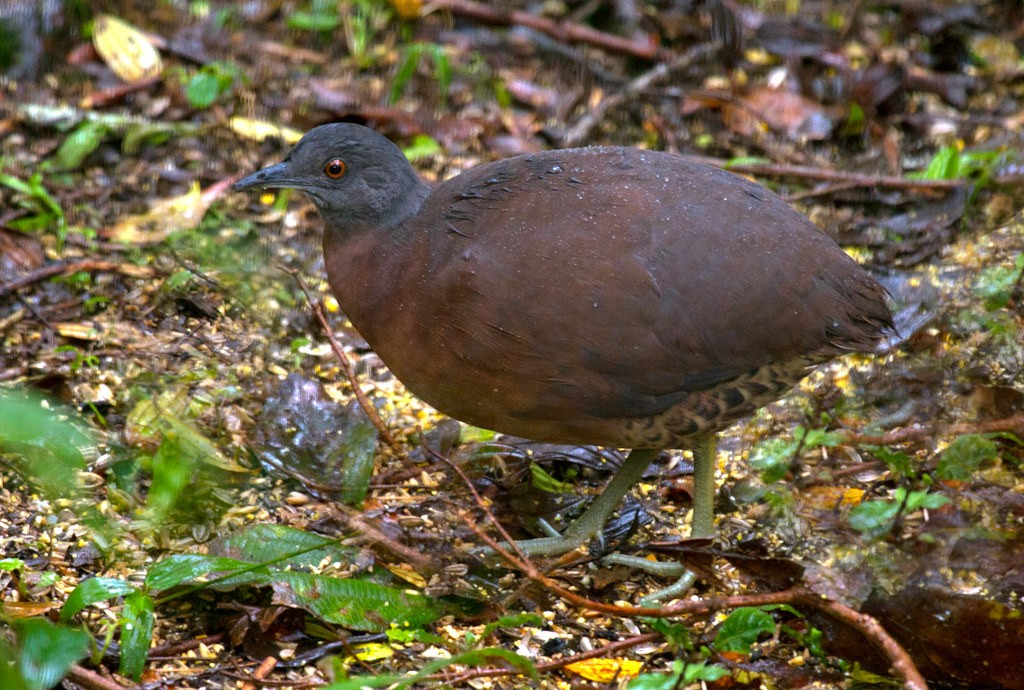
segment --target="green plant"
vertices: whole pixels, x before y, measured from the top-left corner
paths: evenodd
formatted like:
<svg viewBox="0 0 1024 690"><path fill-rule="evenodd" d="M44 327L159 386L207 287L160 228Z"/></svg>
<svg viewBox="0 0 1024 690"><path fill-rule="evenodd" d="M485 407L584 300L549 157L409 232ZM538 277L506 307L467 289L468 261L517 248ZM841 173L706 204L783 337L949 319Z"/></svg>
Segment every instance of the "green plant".
<svg viewBox="0 0 1024 690"><path fill-rule="evenodd" d="M40 231L54 228L57 236L57 252L62 251L67 233L66 219L61 204L44 188L42 172L35 172L26 181L15 176L0 172L0 184L15 191L15 205L26 211L26 215L6 222L13 229L21 231Z"/></svg>
<svg viewBox="0 0 1024 690"><path fill-rule="evenodd" d="M346 42L350 56L355 60L357 67L362 68L370 67L375 59L375 52L372 47L379 45L378 34L389 19L388 7L385 3L372 0L354 0L350 5L350 10L342 14L342 20Z"/></svg>
<svg viewBox="0 0 1024 690"><path fill-rule="evenodd" d="M288 16L287 23L290 28L307 31L328 32L332 31L340 25L339 9L337 0L312 0L309 5L309 9L304 11L297 11Z"/></svg>
<svg viewBox="0 0 1024 690"><path fill-rule="evenodd" d="M936 479L947 480L966 481L976 472L983 463L996 459L998 455L998 449L995 442L984 436L975 434L969 434L958 437L943 451L935 470Z"/></svg>
<svg viewBox="0 0 1024 690"><path fill-rule="evenodd" d="M951 145L938 150L924 171L908 175L910 179L940 180L971 179L975 181L977 187L984 187L990 184L992 171L997 167L1003 156L997 152L972 152L964 151L962 146L956 145Z"/></svg>
<svg viewBox="0 0 1024 690"><path fill-rule="evenodd" d="M15 635L14 646L10 644L0 635L0 686L7 690L47 690L57 685L72 665L87 655L91 640L89 634L84 631L63 625L56 625L42 617L15 621L12 625Z"/></svg>
<svg viewBox="0 0 1024 690"><path fill-rule="evenodd" d="M68 353L73 355L69 365L73 374L76 374L84 368L95 368L99 366L100 360L96 355L83 352L77 347L73 345L64 345L56 347L54 353Z"/></svg>
<svg viewBox="0 0 1024 690"><path fill-rule="evenodd" d="M185 90L186 97L192 107L198 109L204 109L208 108L222 95L230 93L236 84L244 78L242 72L232 63L216 61L206 64L196 73L189 80Z"/></svg>
<svg viewBox="0 0 1024 690"><path fill-rule="evenodd" d="M751 454L750 465L762 473L762 480L769 484L783 479L789 470L794 458L801 452L821 447L833 447L842 442L842 437L838 434L820 429L807 429L801 425L794 428L793 439L771 439L758 445Z"/></svg>
<svg viewBox="0 0 1024 690"><path fill-rule="evenodd" d="M402 50L398 68L392 82L392 87L389 95L390 101L394 102L399 99L424 56L429 56L433 63L439 98L442 108L445 104L448 90L451 82L451 66L443 46L437 44L418 42L405 46Z"/></svg>
<svg viewBox="0 0 1024 690"><path fill-rule="evenodd" d="M870 538L878 538L890 532L894 527L899 516L923 509L935 509L950 502L948 498L939 494L930 494L926 491L909 491L904 487L900 487L895 490L892 499L867 501L855 507L850 511L849 522L850 526Z"/></svg>
<svg viewBox="0 0 1024 690"><path fill-rule="evenodd" d="M248 529L220 540L218 550L233 554L232 558L205 554L181 554L168 557L152 565L141 585L118 578L96 577L83 581L70 594L61 611L61 620L66 623L88 606L104 601L124 599L117 626L120 631L120 673L137 679L143 671L152 637L155 610L172 600L215 586L219 591L255 587L273 587L278 597L324 621L357 630L384 631L394 628L417 629L435 620L445 612L445 606L435 599L408 591L406 587L383 584L364 578L343 578L310 570L319 564L352 562L356 557L357 549L339 544L336 540L279 525L255 525Z"/></svg>
<svg viewBox="0 0 1024 690"><path fill-rule="evenodd" d="M101 122L86 120L77 126L65 139L57 151L54 159L58 168L62 170L73 170L79 168L86 157L95 151L102 143L109 133L109 128Z"/></svg>
<svg viewBox="0 0 1024 690"><path fill-rule="evenodd" d="M992 311L1007 308L1015 294L1021 292L1024 275L1024 252L1017 255L1012 266L992 266L982 270L976 279L973 288L974 292L984 299L985 310Z"/></svg>
<svg viewBox="0 0 1024 690"><path fill-rule="evenodd" d="M673 663L672 671L668 673L658 673L642 674L631 680L627 686L627 690L674 690L685 687L698 682L713 682L729 675L729 671L723 667L705 664L707 662L687 662L677 658Z"/></svg>

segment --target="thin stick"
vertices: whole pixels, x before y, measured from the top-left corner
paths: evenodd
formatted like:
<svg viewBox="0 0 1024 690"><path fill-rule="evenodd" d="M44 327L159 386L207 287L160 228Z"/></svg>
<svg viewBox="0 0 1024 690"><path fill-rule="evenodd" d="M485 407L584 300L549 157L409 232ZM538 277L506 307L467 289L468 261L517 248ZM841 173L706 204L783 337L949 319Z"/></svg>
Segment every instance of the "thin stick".
<svg viewBox="0 0 1024 690"><path fill-rule="evenodd" d="M697 60L717 50L718 46L714 44L700 44L688 50L683 55L674 57L669 61L661 62L651 69L629 82L619 92L609 95L581 117L577 122L561 136L561 145L568 147L578 146L587 139L592 131L604 118L607 112L669 77L674 73L692 64Z"/></svg>
<svg viewBox="0 0 1024 690"><path fill-rule="evenodd" d="M386 442L391 449L397 453L401 453L403 449L390 432L373 405L361 388L350 361L337 341L330 326L322 302L314 299L311 290L298 272L292 269L281 267L282 270L293 278L303 292L310 307L321 326L348 382L358 403L376 429L382 440Z"/></svg>
<svg viewBox="0 0 1024 690"><path fill-rule="evenodd" d="M610 51L646 60L670 61L674 55L670 51L661 48L653 41L636 41L596 30L588 26L569 22L560 22L522 11L505 11L470 0L433 0L424 11L443 10L493 25L508 26L523 26L547 35L556 40L567 44L581 43L590 45Z"/></svg>
<svg viewBox="0 0 1024 690"><path fill-rule="evenodd" d="M103 260L86 259L82 260L51 264L27 273L12 281L0 285L0 298L40 281L61 275L67 275L81 271L92 272L111 272L137 278L151 278L156 274L151 267Z"/></svg>

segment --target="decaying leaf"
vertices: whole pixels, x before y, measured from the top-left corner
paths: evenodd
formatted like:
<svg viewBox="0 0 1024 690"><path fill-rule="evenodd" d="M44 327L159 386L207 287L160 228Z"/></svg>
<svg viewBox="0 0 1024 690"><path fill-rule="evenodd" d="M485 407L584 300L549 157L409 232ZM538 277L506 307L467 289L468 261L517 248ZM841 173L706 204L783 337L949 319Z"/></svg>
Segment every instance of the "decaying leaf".
<svg viewBox="0 0 1024 690"><path fill-rule="evenodd" d="M94 25L93 41L96 51L112 71L125 82L133 83L158 76L162 72L163 66L160 54L147 36L135 27L116 17L104 14L96 18Z"/></svg>
<svg viewBox="0 0 1024 690"><path fill-rule="evenodd" d="M232 130L241 136L257 141L261 141L271 138L278 138L289 144L295 144L301 139L302 133L295 129L274 124L264 120L256 120L240 116L236 116L229 119L229 125Z"/></svg>

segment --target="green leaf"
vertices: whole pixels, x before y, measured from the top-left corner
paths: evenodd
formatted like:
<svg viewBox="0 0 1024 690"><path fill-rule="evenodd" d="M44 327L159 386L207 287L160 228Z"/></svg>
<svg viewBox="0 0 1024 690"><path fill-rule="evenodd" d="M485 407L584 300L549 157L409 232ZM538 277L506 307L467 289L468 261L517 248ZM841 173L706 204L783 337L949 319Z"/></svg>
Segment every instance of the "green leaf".
<svg viewBox="0 0 1024 690"><path fill-rule="evenodd" d="M748 655L751 647L761 635L774 633L776 625L773 617L765 611L755 607L741 607L730 613L719 629L714 642L714 647L721 652L739 652Z"/></svg>
<svg viewBox="0 0 1024 690"><path fill-rule="evenodd" d="M994 311L1006 308L1010 303L1011 298L1021 279L1021 274L1024 269L1024 253L1017 255L1012 267L1006 266L993 266L985 269L978 275L973 288L974 292L984 299L986 311Z"/></svg>
<svg viewBox="0 0 1024 690"><path fill-rule="evenodd" d="M531 462L529 466L534 486L543 491L551 493L568 493L574 490L572 483L562 482L556 479L536 462Z"/></svg>
<svg viewBox="0 0 1024 690"><path fill-rule="evenodd" d="M64 141L55 155L56 163L61 169L68 170L77 169L88 155L94 152L100 145L108 133L107 127L101 123L90 121L86 121L79 125Z"/></svg>
<svg viewBox="0 0 1024 690"><path fill-rule="evenodd" d="M432 44L429 49L434 65L434 74L437 84L439 99L442 108L446 106L447 96L451 81L451 69L448 57L443 46L436 44Z"/></svg>
<svg viewBox="0 0 1024 690"><path fill-rule="evenodd" d="M920 509L936 509L950 502L950 499L940 494L930 494L925 491L913 491L908 494L906 499L905 506L906 512L913 512Z"/></svg>
<svg viewBox="0 0 1024 690"><path fill-rule="evenodd" d="M7 690L28 690L25 680L22 675L18 663L18 655L12 645L7 641L6 636L0 636L0 688Z"/></svg>
<svg viewBox="0 0 1024 690"><path fill-rule="evenodd" d="M384 631L393 625L416 628L434 621L444 613L444 607L435 599L415 593L361 580L338 578L291 571L275 573L271 584L275 592L275 603L303 608L325 621L364 631Z"/></svg>
<svg viewBox="0 0 1024 690"><path fill-rule="evenodd" d="M69 596L61 610L60 621L67 621L86 607L95 603L131 594L137 591L137 587L126 581L118 578L94 577L79 583Z"/></svg>
<svg viewBox="0 0 1024 690"><path fill-rule="evenodd" d="M185 90L185 96L191 106L197 109L206 109L213 105L221 91L220 81L218 75L204 69L192 76Z"/></svg>
<svg viewBox="0 0 1024 690"><path fill-rule="evenodd" d="M151 644L154 624L154 603L151 597L137 591L126 598L122 612L121 639L121 656L119 668L121 673L137 681L141 676L146 664L148 652Z"/></svg>
<svg viewBox="0 0 1024 690"><path fill-rule="evenodd" d="M763 482L770 484L782 480L789 470L790 462L797 446L797 441L778 438L774 438L758 444L751 453L749 465L761 473Z"/></svg>
<svg viewBox="0 0 1024 690"><path fill-rule="evenodd" d="M341 21L337 14L312 13L308 12L296 12L288 17L287 24L290 28L309 31L328 32L332 31L340 25Z"/></svg>
<svg viewBox="0 0 1024 690"><path fill-rule="evenodd" d="M280 567L290 567L294 569L316 565L328 557L339 561L354 560L359 552L358 548L342 545L335 539L284 525L270 524L259 524L250 526L234 534L215 540L209 544L209 553L248 562L261 563L273 562Z"/></svg>
<svg viewBox="0 0 1024 690"><path fill-rule="evenodd" d="M378 434L376 428L364 414L353 416L338 450L342 454L341 473L341 501L349 505L360 506L365 498L372 478Z"/></svg>
<svg viewBox="0 0 1024 690"><path fill-rule="evenodd" d="M921 173L920 178L926 180L953 180L958 178L960 166L960 149L956 146L948 146L939 150L933 158L925 171Z"/></svg>
<svg viewBox="0 0 1024 690"><path fill-rule="evenodd" d="M798 425L794 431L794 437L797 441L802 443L802 449L809 450L821 447L831 448L839 445L843 442L843 438L840 434L822 429L807 429Z"/></svg>
<svg viewBox="0 0 1024 690"><path fill-rule="evenodd" d="M943 452L936 467L935 476L940 479L966 481L972 477L983 463L994 460L998 457L998 449L995 443L986 437L974 433L956 438Z"/></svg>
<svg viewBox="0 0 1024 690"><path fill-rule="evenodd" d="M392 81L392 85L389 94L389 103L393 103L397 102L416 69L423 52L423 44L415 43L407 46L404 50L401 60Z"/></svg>
<svg viewBox="0 0 1024 690"><path fill-rule="evenodd" d="M902 451L895 451L883 446L873 446L869 448L873 454L885 463L889 470L899 477L904 477L911 478L917 475L914 471L912 458L906 453Z"/></svg>
<svg viewBox="0 0 1024 690"><path fill-rule="evenodd" d="M240 574L256 569L244 582L260 584L267 582L270 574L262 564L256 564L223 557L200 554L176 554L163 559L152 566L146 575L145 584L152 590L159 591L197 580L212 573L221 575Z"/></svg>
<svg viewBox="0 0 1024 690"><path fill-rule="evenodd" d="M162 523L167 515L178 502L189 483L196 464L196 458L184 448L181 435L170 433L165 435L152 459L152 480L146 504L147 519L155 524Z"/></svg>
<svg viewBox="0 0 1024 690"><path fill-rule="evenodd" d="M404 155L411 161L437 154L441 151L441 147L437 140L425 134L419 134L414 136L410 145L402 149Z"/></svg>
<svg viewBox="0 0 1024 690"><path fill-rule="evenodd" d="M763 165L774 163L771 159L763 157L751 156L739 156L728 159L725 165L725 169L736 166Z"/></svg>
<svg viewBox="0 0 1024 690"><path fill-rule="evenodd" d="M78 493L77 473L87 465L82 451L94 445L92 438L67 412L38 396L10 390L0 390L0 453L18 454L25 460L28 477L42 488L49 497L72 497Z"/></svg>
<svg viewBox="0 0 1024 690"><path fill-rule="evenodd" d="M26 690L45 690L53 687L62 680L70 666L85 657L91 640L90 635L83 631L53 624L43 618L33 618L15 622L14 627L17 635L18 655L17 664Z"/></svg>
<svg viewBox="0 0 1024 690"><path fill-rule="evenodd" d="M644 623L653 631L661 634L670 645L684 650L691 651L695 648L691 638L691 629L684 624L672 621L665 618L643 618Z"/></svg>
<svg viewBox="0 0 1024 690"><path fill-rule="evenodd" d="M699 681L713 682L729 675L729 670L713 665L707 666L705 662L689 663L677 658L673 663L672 671L668 673L658 673L642 674L631 680L627 686L627 690L677 690Z"/></svg>
<svg viewBox="0 0 1024 690"><path fill-rule="evenodd" d="M852 528L872 538L878 537L888 532L900 510L900 501L894 500L876 500L864 502L850 510L849 523Z"/></svg>
<svg viewBox="0 0 1024 690"><path fill-rule="evenodd" d="M902 509L906 514L921 509L933 509L949 503L949 499L939 494L929 494L925 491L916 491L908 492L906 488L900 487L895 490L892 500L868 501L857 506L850 511L849 523L855 530L865 533L867 537L876 538L885 534L891 529L896 518Z"/></svg>

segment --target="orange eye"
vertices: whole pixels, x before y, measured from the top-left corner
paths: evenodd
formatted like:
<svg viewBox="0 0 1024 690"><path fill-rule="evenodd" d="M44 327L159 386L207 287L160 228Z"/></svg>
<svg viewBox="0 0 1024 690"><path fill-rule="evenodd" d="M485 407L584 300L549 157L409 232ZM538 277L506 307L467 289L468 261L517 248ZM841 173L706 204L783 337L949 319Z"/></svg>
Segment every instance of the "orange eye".
<svg viewBox="0 0 1024 690"><path fill-rule="evenodd" d="M330 179L339 179L344 176L346 169L346 165L344 161L338 157L327 162L324 167L324 172Z"/></svg>

